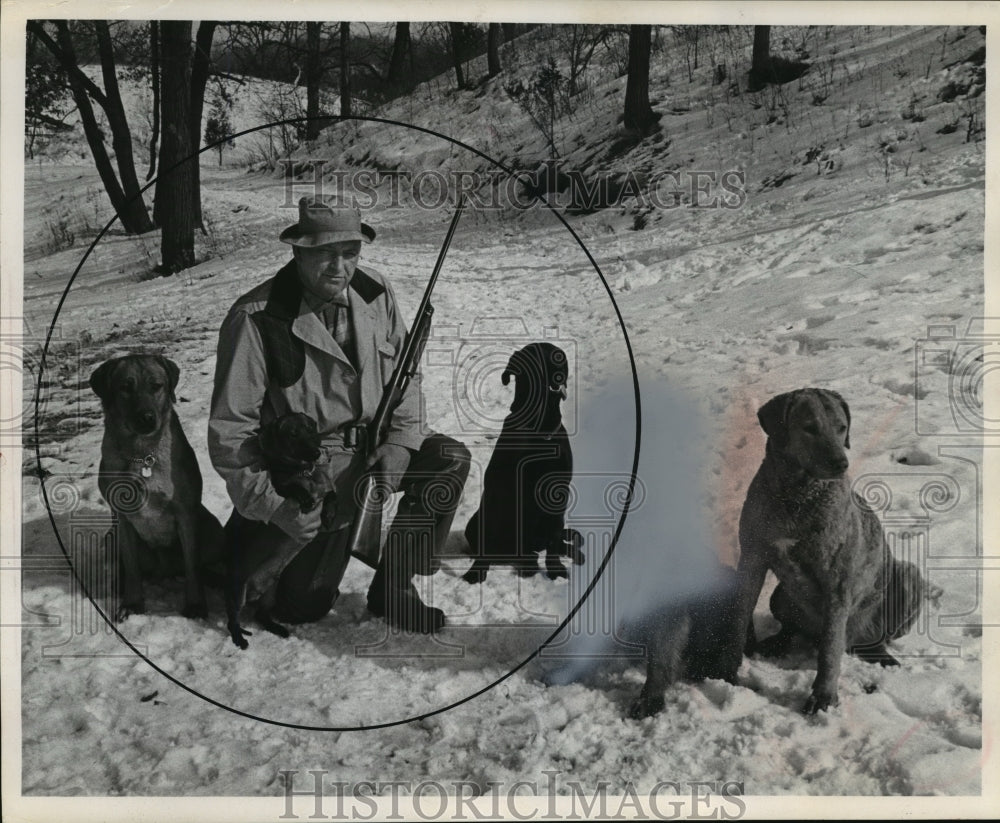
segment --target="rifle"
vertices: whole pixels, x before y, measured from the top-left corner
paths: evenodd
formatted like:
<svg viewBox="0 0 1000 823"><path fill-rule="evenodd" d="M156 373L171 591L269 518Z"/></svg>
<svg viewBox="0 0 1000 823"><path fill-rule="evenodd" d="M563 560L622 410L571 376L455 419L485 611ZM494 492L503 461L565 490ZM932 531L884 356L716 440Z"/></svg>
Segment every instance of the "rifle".
<svg viewBox="0 0 1000 823"><path fill-rule="evenodd" d="M352 427L345 438L346 445L355 449L355 466L364 466L368 459L385 440L395 410L399 405L417 368L430 332L431 321L434 310L430 299L464 206L464 198L460 198L430 279L416 313L414 322L405 339L401 355L374 415L370 422ZM375 569L379 564L381 548L381 526L384 495L371 472L365 472L357 481L347 484L347 488L357 505L350 527L346 549L343 554L333 551L331 544L326 547L314 578L313 589L325 582L331 582L334 574L343 572L343 564L351 554Z"/></svg>

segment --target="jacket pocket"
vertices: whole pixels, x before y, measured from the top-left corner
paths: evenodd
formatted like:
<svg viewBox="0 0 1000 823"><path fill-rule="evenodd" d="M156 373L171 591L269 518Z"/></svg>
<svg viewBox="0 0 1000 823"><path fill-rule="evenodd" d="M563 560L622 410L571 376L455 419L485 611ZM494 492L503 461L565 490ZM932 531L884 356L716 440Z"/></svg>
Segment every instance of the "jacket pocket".
<svg viewBox="0 0 1000 823"><path fill-rule="evenodd" d="M382 385L386 385L390 381L394 370L397 347L388 341L382 341L377 343L379 367Z"/></svg>

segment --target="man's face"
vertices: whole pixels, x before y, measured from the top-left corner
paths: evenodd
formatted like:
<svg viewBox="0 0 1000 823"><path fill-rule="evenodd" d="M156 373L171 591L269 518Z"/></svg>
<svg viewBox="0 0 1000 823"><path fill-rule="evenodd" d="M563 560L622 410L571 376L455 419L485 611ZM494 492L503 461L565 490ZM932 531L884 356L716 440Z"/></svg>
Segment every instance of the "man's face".
<svg viewBox="0 0 1000 823"><path fill-rule="evenodd" d="M347 287L356 269L360 255L361 241L346 241L315 247L293 247L299 278L304 288L322 300L330 300Z"/></svg>

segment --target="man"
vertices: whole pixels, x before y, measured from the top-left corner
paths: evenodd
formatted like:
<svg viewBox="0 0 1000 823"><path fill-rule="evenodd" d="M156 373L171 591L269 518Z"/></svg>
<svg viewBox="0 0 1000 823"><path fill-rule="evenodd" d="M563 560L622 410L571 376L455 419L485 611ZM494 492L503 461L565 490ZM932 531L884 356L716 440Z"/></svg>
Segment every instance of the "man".
<svg viewBox="0 0 1000 823"><path fill-rule="evenodd" d="M329 611L347 560L344 539L333 541L342 563L337 579L317 596L314 577L325 546L331 545L331 535L321 533L321 506L303 514L295 501L278 496L263 465L256 435L260 426L288 412L302 412L316 419L324 450L313 476L321 478L323 492L335 490L338 501L351 501L358 472L351 466L354 454L344 439L351 427L371 420L400 355L407 331L388 280L371 270L359 268L362 243L374 241L375 233L352 205L320 196L300 199L298 222L284 230L278 239L292 246L293 258L276 275L236 300L221 327L208 437L211 461L225 481L235 509L227 529L244 539L268 535L283 563L273 617L291 622L317 621ZM430 550L441 546L447 537L469 469L469 451L456 440L436 433L424 438L418 423L420 380L414 379L394 414L386 439L367 463L389 487L405 491L368 594L368 610L402 630L427 633L444 626L444 612L422 603L412 582L413 574L430 574Z"/></svg>

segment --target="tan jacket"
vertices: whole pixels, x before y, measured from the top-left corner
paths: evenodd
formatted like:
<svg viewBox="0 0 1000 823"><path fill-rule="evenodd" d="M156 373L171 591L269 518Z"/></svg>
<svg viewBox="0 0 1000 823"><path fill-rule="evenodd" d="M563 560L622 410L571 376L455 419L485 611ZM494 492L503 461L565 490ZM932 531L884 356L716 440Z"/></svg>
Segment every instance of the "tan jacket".
<svg viewBox="0 0 1000 823"><path fill-rule="evenodd" d="M318 470L328 489L336 488L354 454L343 446L343 427L371 420L400 355L407 331L388 280L373 271L357 269L349 287L350 315L359 367L357 372L323 323L303 298L293 259L272 278L239 298L230 310L220 330L213 396L208 429L208 445L211 462L224 480L237 512L250 519L268 521L282 501L261 464L257 436L260 426L287 412L302 412L316 419L324 447ZM419 379L414 379L394 414L387 441L417 451L424 437L419 421Z"/></svg>

